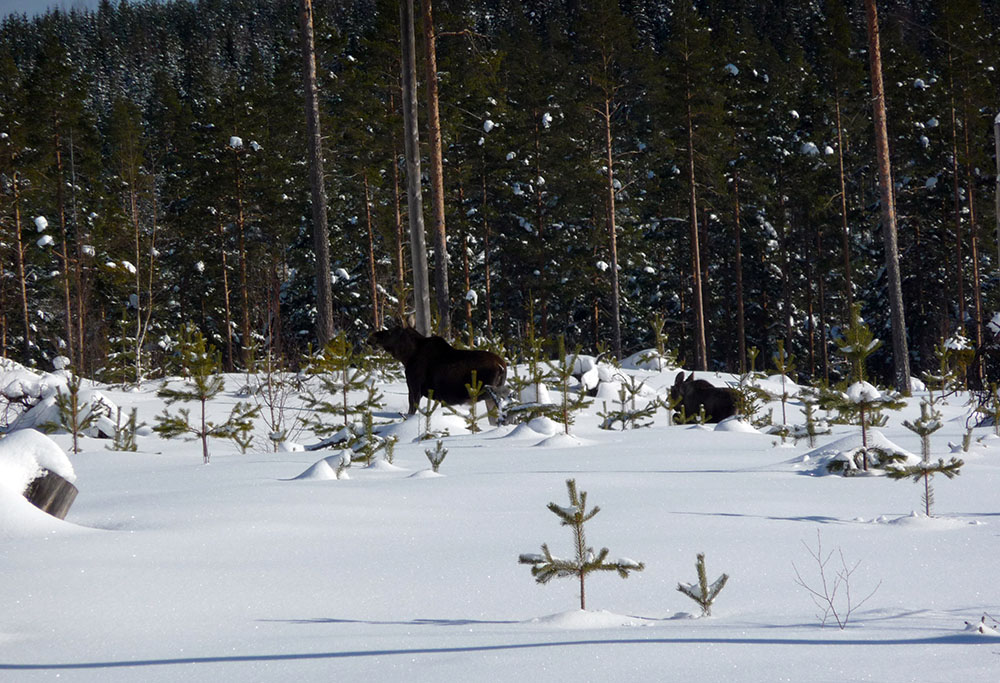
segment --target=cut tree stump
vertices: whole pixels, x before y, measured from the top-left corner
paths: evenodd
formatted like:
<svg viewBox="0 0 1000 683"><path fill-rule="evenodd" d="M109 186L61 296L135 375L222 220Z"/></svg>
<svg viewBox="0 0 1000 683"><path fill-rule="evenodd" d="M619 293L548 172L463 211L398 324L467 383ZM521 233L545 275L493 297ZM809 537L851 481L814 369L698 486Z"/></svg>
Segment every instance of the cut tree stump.
<svg viewBox="0 0 1000 683"><path fill-rule="evenodd" d="M64 519L78 494L78 489L70 482L61 476L47 469L43 469L44 474L33 480L24 491L24 497L35 506L47 513L60 519Z"/></svg>

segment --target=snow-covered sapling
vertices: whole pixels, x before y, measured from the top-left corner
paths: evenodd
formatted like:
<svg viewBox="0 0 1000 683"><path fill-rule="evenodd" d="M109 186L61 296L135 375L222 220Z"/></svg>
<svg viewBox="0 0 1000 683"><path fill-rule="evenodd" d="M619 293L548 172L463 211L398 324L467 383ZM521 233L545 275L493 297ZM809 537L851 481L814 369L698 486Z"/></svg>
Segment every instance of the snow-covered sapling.
<svg viewBox="0 0 1000 683"><path fill-rule="evenodd" d="M437 440L435 450L425 449L425 453L431 464L433 472L437 473L441 464L449 451L443 447L443 443L441 440Z"/></svg>
<svg viewBox="0 0 1000 683"><path fill-rule="evenodd" d="M163 437L168 439L190 433L192 439L200 439L202 443L203 462L207 464L209 460L208 438L225 438L234 440L244 451L248 445L253 426L252 419L257 416L257 408L242 402L237 402L226 421L216 424L206 419L207 404L224 390L224 379L219 373L221 362L219 352L210 344L206 344L201 332L196 332L188 339L184 340L179 349L190 375L182 389L171 388L166 381L157 392L157 396L164 399L169 406L179 401L183 402L196 401L200 407L199 422L193 426L190 422L190 411L183 407L173 416L164 408L163 413L157 417L158 424L153 429Z"/></svg>
<svg viewBox="0 0 1000 683"><path fill-rule="evenodd" d="M133 452L137 451L137 432L140 427L145 425L145 423L137 423L137 408L133 407L130 412L128 420L123 424L122 421L121 408L117 407L115 431L112 444L106 446L107 450Z"/></svg>
<svg viewBox="0 0 1000 683"><path fill-rule="evenodd" d="M570 382L577 368L580 349L579 345L571 354L566 352L565 339L561 334L558 343L558 358L548 362L549 370L555 377L559 384L561 395L560 413L566 435L570 433L570 427L574 420L573 413L589 404L590 400L583 391L583 387L577 392L570 392Z"/></svg>
<svg viewBox="0 0 1000 683"><path fill-rule="evenodd" d="M841 417L847 420L857 419L861 426L862 440L861 453L863 457L862 469L867 472L869 465L867 432L869 426L878 426L885 423L885 419L881 411L885 409L900 409L904 404L897 393L890 391L884 393L869 383L862 380L851 384L844 392L830 391L821 396L821 407L827 410L837 410Z"/></svg>
<svg viewBox="0 0 1000 683"><path fill-rule="evenodd" d="M382 407L382 396L373 382L372 373L365 366L366 357L356 351L344 332L340 331L326 346L321 353L311 356L309 360L309 372L319 378L321 392L309 390L305 396L306 405L315 413L304 421L317 435L326 436L337 432L351 423L353 416L362 416L367 412ZM354 402L350 401L350 392L364 391L367 395L363 400ZM324 414L334 416L334 424L329 424L323 418Z"/></svg>
<svg viewBox="0 0 1000 683"><path fill-rule="evenodd" d="M704 553L697 554L696 569L698 576L698 584L679 583L677 587L678 591L686 595L699 604L702 610L702 616L711 616L711 607L728 580L729 576L723 572L713 583L709 584L707 578Z"/></svg>
<svg viewBox="0 0 1000 683"><path fill-rule="evenodd" d="M772 362L775 368L781 376L781 382L782 392L780 398L782 409L782 424L787 426L787 414L786 407L789 396L787 388L787 382L790 375L794 373L796 368L794 356L788 353L785 349L783 340L777 340L777 350L772 356Z"/></svg>
<svg viewBox="0 0 1000 683"><path fill-rule="evenodd" d="M573 530L575 555L574 559L565 559L553 556L546 543L541 545L542 554L523 554L519 556L519 563L532 565L531 573L541 585L556 577L578 577L580 589L580 610L586 610L585 577L593 571L615 571L623 578L627 578L631 571L642 571L645 564L630 559L606 560L609 550L605 547L595 554L593 548L587 546L584 531L584 524L595 516L601 509L595 505L590 511L586 510L586 492L577 491L575 479L570 479L566 481L569 497L569 507L563 507L553 502L548 504L548 509L558 516L562 526L569 526Z"/></svg>
<svg viewBox="0 0 1000 683"><path fill-rule="evenodd" d="M44 431L53 431L63 429L72 434L72 453L79 453L79 437L88 429L93 426L101 414L89 403L81 403L80 394L82 379L74 374L70 374L64 391L62 387L58 389L54 398L58 411L58 421L42 425Z"/></svg>
<svg viewBox="0 0 1000 683"><path fill-rule="evenodd" d="M926 515L930 517L934 498L934 494L930 479L935 474L942 474L950 479L960 474L960 469L964 462L953 457L946 464L942 458L933 464L930 459L930 436L942 427L942 417L929 401L921 401L921 417L913 422L904 421L903 425L921 437L922 461L917 465L892 468L886 474L892 479L913 479L914 483L924 482L923 501Z"/></svg>
<svg viewBox="0 0 1000 683"><path fill-rule="evenodd" d="M622 377L620 383L618 408L609 410L605 401L603 412L599 412L598 416L603 418L599 428L610 430L614 429L614 425L620 421L622 430L651 426L651 420L660 404L658 400L648 401L642 409L637 406L637 398L642 392L644 385L638 378L633 376L626 379Z"/></svg>
<svg viewBox="0 0 1000 683"><path fill-rule="evenodd" d="M830 426L825 420L817 419L815 413L820 400L819 393L815 388L808 387L800 390L798 395L803 405L803 412L805 419L805 425L796 426L792 433L793 438L798 439L806 438L810 448L815 447L817 435L826 434L831 432Z"/></svg>

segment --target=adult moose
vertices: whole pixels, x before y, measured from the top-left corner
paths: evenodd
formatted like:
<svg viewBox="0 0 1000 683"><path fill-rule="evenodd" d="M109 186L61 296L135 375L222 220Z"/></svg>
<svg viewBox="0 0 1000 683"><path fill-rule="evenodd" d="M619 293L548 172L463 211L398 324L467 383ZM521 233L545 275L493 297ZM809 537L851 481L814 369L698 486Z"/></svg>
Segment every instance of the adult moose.
<svg viewBox="0 0 1000 683"><path fill-rule="evenodd" d="M468 386L472 384L474 372L477 381L483 383L488 409L497 408L497 398L505 394L506 362L498 355L488 351L455 349L444 339L438 336L425 337L409 325L374 332L369 338L369 343L382 348L404 365L409 401L407 414L414 414L422 397L429 397L433 392L433 399L448 404L466 403L470 401Z"/></svg>
<svg viewBox="0 0 1000 683"><path fill-rule="evenodd" d="M687 417L698 415L703 405L707 422L716 423L735 414L736 410L736 393L733 389L716 387L707 381L701 379L695 380L693 371L686 379L683 371L678 374L670 391L671 400L681 399L681 404Z"/></svg>

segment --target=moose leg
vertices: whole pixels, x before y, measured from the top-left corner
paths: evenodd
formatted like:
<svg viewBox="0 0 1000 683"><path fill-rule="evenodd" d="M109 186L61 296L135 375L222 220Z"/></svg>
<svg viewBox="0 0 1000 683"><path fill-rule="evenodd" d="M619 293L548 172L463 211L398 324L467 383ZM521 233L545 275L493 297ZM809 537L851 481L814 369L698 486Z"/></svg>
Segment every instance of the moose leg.
<svg viewBox="0 0 1000 683"><path fill-rule="evenodd" d="M505 424L505 417L503 413L503 409L496 392L493 386L488 385L484 387L485 393L485 401L488 413L488 420L490 425L496 426Z"/></svg>

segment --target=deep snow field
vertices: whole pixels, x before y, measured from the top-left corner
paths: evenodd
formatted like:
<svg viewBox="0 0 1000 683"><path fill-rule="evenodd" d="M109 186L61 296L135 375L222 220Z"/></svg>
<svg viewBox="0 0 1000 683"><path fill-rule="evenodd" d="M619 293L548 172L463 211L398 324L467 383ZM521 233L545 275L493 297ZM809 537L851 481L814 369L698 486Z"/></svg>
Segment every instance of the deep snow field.
<svg viewBox="0 0 1000 683"><path fill-rule="evenodd" d="M1000 614L1000 442L982 427L957 479L935 478L935 518L922 517L921 486L880 476L818 476L806 442L784 445L773 435L668 424L662 409L652 427L622 432L597 429L599 403L579 413L571 438L552 438L544 423L461 434L455 418L440 476L431 476L415 420L394 429L401 437L392 465L351 466L348 479L323 479L312 466L337 450L267 452L262 443L244 455L229 441L213 441L207 466L198 442L140 436L138 452L110 452L107 440L84 438L78 455L66 433L50 437L68 454L80 493L64 522L38 511L0 480L0 681L502 681L551 679L562 681L989 681L1000 677L1000 636L967 630L965 622L995 624ZM611 571L587 578L587 612L579 611L578 582L566 577L539 586L517 557L547 543L555 555L572 556L571 535L546 504L566 505L568 477L602 510L586 527L588 544L646 564L624 581ZM817 541L856 568L849 579L853 601L871 598L852 612L846 629L820 624L819 610L795 578L818 587ZM696 582L695 557L705 552L709 582L724 571L730 578L707 619L676 585ZM163 407L152 381L135 393L99 387L107 397L151 426ZM952 456L947 442L961 442L967 410L963 396L951 396L943 407L945 426L932 437L933 458ZM919 439L901 424L918 416L919 393L878 432L903 448L919 454ZM398 421L406 399L403 382L383 386L387 405L377 419ZM630 370L654 389L667 391L677 372ZM245 377L233 374L212 413L227 414ZM859 433L858 427L836 426L819 444ZM799 404L792 404L789 422L802 422ZM0 441L0 460L14 456ZM717 385L727 378L704 374Z"/></svg>

